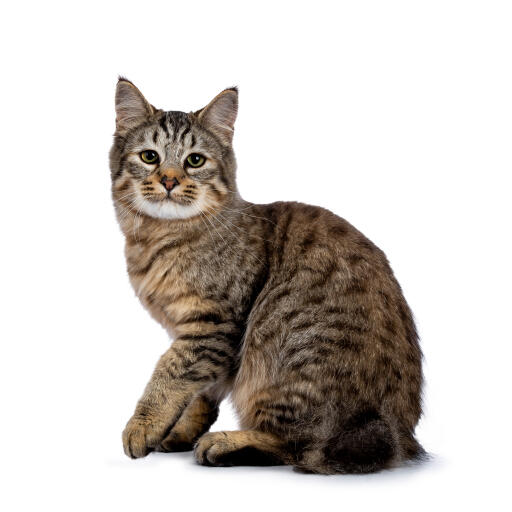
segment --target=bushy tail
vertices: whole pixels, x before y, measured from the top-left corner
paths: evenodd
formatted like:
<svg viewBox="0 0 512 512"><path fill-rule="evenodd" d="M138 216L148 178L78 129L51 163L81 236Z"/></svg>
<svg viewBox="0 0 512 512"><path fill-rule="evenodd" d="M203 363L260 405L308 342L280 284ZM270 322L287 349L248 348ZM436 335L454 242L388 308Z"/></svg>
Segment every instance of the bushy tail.
<svg viewBox="0 0 512 512"><path fill-rule="evenodd" d="M421 458L425 453L422 448L412 435L405 435L393 430L386 420L373 408L367 408L357 412L344 422L338 432L326 441L313 444L307 447L299 457L295 467L301 471L325 474L344 473L371 473L394 466L406 460Z"/></svg>

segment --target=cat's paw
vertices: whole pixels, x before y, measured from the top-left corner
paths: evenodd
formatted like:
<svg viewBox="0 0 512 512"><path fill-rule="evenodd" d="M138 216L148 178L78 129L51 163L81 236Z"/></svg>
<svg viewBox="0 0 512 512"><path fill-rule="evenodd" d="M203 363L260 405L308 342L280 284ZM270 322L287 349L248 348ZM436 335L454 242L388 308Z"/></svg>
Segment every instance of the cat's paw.
<svg viewBox="0 0 512 512"><path fill-rule="evenodd" d="M232 464L225 464L223 460L225 454L229 453L234 449L233 445L230 441L229 436L227 432L209 432L201 436L197 442L194 449L194 455L198 464L209 466L230 465Z"/></svg>
<svg viewBox="0 0 512 512"><path fill-rule="evenodd" d="M156 451L169 453L170 452L177 452L192 451L194 444L194 440L190 438L190 436L182 432L173 430L169 434L156 448Z"/></svg>
<svg viewBox="0 0 512 512"><path fill-rule="evenodd" d="M147 419L134 416L130 419L125 428L122 435L124 451L126 455L132 458L138 458L143 457L155 449L160 443L164 435L165 429L165 425L157 422L153 422Z"/></svg>

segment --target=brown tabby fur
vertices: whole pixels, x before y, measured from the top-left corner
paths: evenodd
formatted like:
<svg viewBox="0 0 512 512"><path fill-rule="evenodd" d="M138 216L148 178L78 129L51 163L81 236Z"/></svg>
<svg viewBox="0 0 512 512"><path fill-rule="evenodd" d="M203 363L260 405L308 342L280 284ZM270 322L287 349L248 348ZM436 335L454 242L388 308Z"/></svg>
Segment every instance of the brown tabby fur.
<svg viewBox="0 0 512 512"><path fill-rule="evenodd" d="M149 105L132 83L120 78L117 91L117 126L111 158L113 200L120 225L126 239L126 255L129 277L137 295L153 317L166 328L175 341L161 358L123 434L124 451L131 457L142 457L152 450L171 451L193 449L198 463L217 466L245 464L290 464L306 472L329 473L372 472L418 457L423 453L413 434L421 412L421 354L412 315L383 252L349 223L323 208L297 203L250 204L240 197L235 182L235 162L231 141L238 97L236 89L228 89L197 113L164 112ZM229 392L239 416L241 431L206 433L217 417L218 405ZM166 211L160 217L141 207L143 196L150 204L196 205L198 211L181 219ZM182 165L190 152L208 155L206 170L197 175ZM139 161L138 151L155 149L162 155L159 165L149 167ZM180 182L167 199L161 176L174 177Z"/></svg>

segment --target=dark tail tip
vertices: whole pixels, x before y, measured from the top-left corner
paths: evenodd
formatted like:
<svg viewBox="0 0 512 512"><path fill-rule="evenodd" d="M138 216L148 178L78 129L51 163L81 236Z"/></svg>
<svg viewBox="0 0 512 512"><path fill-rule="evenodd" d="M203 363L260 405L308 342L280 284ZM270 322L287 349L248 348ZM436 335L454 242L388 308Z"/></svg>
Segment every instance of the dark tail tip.
<svg viewBox="0 0 512 512"><path fill-rule="evenodd" d="M398 451L396 438L389 425L374 408L369 407L360 410L347 419L340 421L340 428L326 443L311 450L306 450L297 464L297 469L308 472L327 474L344 473L353 473L358 474L375 472L392 466L397 456Z"/></svg>
<svg viewBox="0 0 512 512"><path fill-rule="evenodd" d="M341 432L328 443L324 451L328 464L338 468L340 473L368 473L378 471L390 466L395 456L397 449L395 440L388 424L374 408L367 408L359 411L346 421Z"/></svg>

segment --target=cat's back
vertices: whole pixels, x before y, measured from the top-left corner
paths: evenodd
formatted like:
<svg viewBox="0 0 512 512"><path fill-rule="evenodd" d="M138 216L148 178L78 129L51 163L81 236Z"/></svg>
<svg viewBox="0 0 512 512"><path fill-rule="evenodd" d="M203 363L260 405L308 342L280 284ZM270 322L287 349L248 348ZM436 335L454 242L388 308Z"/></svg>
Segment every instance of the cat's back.
<svg viewBox="0 0 512 512"><path fill-rule="evenodd" d="M345 394L349 391L357 397L356 402L381 402L407 425L414 425L420 415L421 355L412 315L383 252L347 221L322 208L299 203L278 202L257 207L251 213L264 219L265 238L272 241L267 247L269 265L267 282L257 299L249 317L243 357L234 396L242 415L246 408L244 396L265 396L270 387L312 393L312 383L318 378L318 371L322 372L322 385L315 390L321 395L327 389L331 392L345 382L340 400L351 400ZM348 378L340 378L344 371ZM253 421L247 417L247 425Z"/></svg>
<svg viewBox="0 0 512 512"><path fill-rule="evenodd" d="M271 243L269 250L269 272L266 286L260 297L268 304L274 302L286 322L301 311L314 311L317 318L323 321L331 314L344 316L348 319L344 324L356 334L364 334L365 340L378 338L380 345L396 348L401 345L405 352L412 350L419 355L416 331L411 312L384 252L346 220L323 208L296 202L278 202L261 206L260 214L272 225Z"/></svg>
<svg viewBox="0 0 512 512"><path fill-rule="evenodd" d="M278 264L281 271L287 268L300 268L301 263L308 261L327 264L331 263L342 271L344 267L352 274L368 271L370 265L373 269L373 274L380 271L388 275L391 271L384 253L364 235L349 222L324 208L297 202L277 202L269 204L254 206L254 212L266 221L267 229L273 230L271 248L273 258L271 264Z"/></svg>

